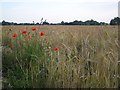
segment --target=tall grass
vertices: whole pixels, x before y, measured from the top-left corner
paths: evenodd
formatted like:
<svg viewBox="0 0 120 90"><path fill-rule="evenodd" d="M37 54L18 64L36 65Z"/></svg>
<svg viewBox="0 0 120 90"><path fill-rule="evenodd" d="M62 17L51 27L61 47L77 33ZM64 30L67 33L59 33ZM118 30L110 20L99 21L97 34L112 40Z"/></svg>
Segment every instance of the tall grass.
<svg viewBox="0 0 120 90"><path fill-rule="evenodd" d="M64 26L42 26L40 27L36 26L37 30L33 31L31 30L32 26L27 26L29 27L23 26L14 26L10 27L3 27L2 39L3 51L2 59L3 61L3 86L4 88L8 87L21 88L72 88L116 88L118 85L118 50L120 47L118 44L118 31L116 27L107 26L101 27L94 27ZM27 31L27 35L23 35L20 30L25 30ZM45 36L40 37L39 32L45 32ZM16 32L17 36L18 37L14 38L13 39L12 35ZM30 34L31 38L29 41L27 38L28 34L29 36ZM58 49L58 51L53 50L56 46Z"/></svg>

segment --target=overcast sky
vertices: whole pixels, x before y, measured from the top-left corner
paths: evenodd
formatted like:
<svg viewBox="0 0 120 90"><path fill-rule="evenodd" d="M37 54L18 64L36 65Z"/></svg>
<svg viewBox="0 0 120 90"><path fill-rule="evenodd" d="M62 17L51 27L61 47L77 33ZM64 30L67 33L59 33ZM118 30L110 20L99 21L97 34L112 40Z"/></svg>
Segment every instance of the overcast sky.
<svg viewBox="0 0 120 90"><path fill-rule="evenodd" d="M41 18L48 19L46 20L50 23L59 23L62 21L68 22L76 20L80 20L84 21L92 19L101 22L105 22L109 23L111 19L118 16L118 1L120 0L0 0L0 21L5 20L11 22L18 22L16 23L25 22L29 22L29 23L33 21L38 22L40 22Z"/></svg>

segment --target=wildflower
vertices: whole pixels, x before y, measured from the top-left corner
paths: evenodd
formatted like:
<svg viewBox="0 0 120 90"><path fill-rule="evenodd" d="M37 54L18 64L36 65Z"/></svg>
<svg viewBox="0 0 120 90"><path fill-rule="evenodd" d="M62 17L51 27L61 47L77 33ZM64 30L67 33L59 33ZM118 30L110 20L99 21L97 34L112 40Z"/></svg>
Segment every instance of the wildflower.
<svg viewBox="0 0 120 90"><path fill-rule="evenodd" d="M17 36L17 34L13 34L13 37L16 38Z"/></svg>
<svg viewBox="0 0 120 90"><path fill-rule="evenodd" d="M33 31L37 30L35 29L37 28L32 28Z"/></svg>
<svg viewBox="0 0 120 90"><path fill-rule="evenodd" d="M59 50L56 46L54 49L54 51L58 51Z"/></svg>
<svg viewBox="0 0 120 90"><path fill-rule="evenodd" d="M28 31L23 31L22 34L26 34L27 32Z"/></svg>
<svg viewBox="0 0 120 90"><path fill-rule="evenodd" d="M40 36L44 36L44 32L42 32L41 31Z"/></svg>
<svg viewBox="0 0 120 90"><path fill-rule="evenodd" d="M30 38L32 37L28 36L28 40L32 39Z"/></svg>

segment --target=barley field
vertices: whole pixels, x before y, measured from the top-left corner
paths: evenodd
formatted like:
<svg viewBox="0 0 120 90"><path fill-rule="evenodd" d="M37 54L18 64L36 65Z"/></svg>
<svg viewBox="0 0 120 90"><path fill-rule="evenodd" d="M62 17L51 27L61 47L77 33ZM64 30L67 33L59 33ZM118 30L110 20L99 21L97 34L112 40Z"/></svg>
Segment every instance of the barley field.
<svg viewBox="0 0 120 90"><path fill-rule="evenodd" d="M120 47L118 43L118 27L116 26L66 26L58 25L54 26L48 25L38 26L35 25L31 26L3 26L2 29L2 37L0 36L2 39L2 65L3 79L2 84L3 82L3 88L116 88L118 85L118 80L119 76L118 71L118 51Z"/></svg>

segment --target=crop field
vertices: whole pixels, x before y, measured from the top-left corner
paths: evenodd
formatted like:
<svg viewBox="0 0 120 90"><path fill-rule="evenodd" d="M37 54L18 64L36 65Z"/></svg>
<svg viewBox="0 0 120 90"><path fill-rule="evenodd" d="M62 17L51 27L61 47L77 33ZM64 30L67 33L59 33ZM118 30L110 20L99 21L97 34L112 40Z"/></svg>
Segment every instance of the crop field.
<svg viewBox="0 0 120 90"><path fill-rule="evenodd" d="M118 80L119 76L118 71L118 51L120 47L118 43L118 27L116 26L69 26L55 25L57 26L51 25L44 25L40 26L34 25L30 25L32 26L3 26L2 29L2 38L0 34L0 36L2 39L2 65L3 79L2 84L3 82L3 88L116 88L118 85Z"/></svg>

